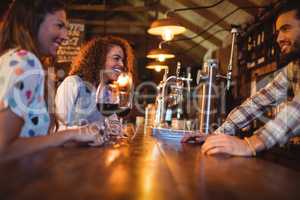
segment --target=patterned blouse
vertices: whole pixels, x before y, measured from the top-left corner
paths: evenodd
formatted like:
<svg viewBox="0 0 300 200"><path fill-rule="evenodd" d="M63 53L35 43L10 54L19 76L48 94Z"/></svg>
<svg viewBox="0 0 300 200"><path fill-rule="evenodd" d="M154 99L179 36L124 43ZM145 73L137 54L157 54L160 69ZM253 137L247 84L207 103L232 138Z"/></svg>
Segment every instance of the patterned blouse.
<svg viewBox="0 0 300 200"><path fill-rule="evenodd" d="M9 109L25 121L21 130L20 137L29 137L41 135L46 135L48 132L50 121L44 98L44 71L38 58L32 53L25 50L13 49L7 52L0 57L0 111L7 109Z"/></svg>
<svg viewBox="0 0 300 200"><path fill-rule="evenodd" d="M277 115L274 119L270 120L262 127L254 133L262 140L268 149L277 143L283 144L293 135L299 134L300 123L300 69L299 63L290 63L286 68L276 76L274 80L251 97L246 100L243 104L231 111L226 120L215 132L220 134L220 132L233 135L237 129L240 129L246 126L255 119L261 116L267 106L273 104L278 104L287 100L288 94L288 90L291 88L294 94L294 98L289 102L286 105Z"/></svg>

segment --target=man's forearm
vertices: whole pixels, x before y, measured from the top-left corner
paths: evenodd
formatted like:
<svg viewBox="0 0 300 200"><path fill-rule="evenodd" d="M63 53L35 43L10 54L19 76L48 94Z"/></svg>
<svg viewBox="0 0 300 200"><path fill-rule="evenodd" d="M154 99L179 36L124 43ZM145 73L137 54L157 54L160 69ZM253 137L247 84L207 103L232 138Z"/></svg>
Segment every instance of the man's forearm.
<svg viewBox="0 0 300 200"><path fill-rule="evenodd" d="M253 147L256 152L259 152L265 149L266 149L266 147L262 140L258 137L260 136L254 135L248 138L248 139L250 143L251 143Z"/></svg>

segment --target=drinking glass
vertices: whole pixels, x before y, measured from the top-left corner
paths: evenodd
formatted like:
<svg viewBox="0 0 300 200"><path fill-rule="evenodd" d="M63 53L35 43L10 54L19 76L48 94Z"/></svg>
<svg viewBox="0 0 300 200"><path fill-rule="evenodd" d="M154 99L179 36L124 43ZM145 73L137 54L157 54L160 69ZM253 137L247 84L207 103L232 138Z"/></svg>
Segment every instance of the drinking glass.
<svg viewBox="0 0 300 200"><path fill-rule="evenodd" d="M128 115L132 108L132 79L131 75L127 72L121 72L118 77L117 81L110 83L103 84L103 83L99 84L96 95L96 99L97 107L100 113L104 116L104 120L105 124L108 124L108 117L114 114L118 116L120 120L121 130L123 130L123 117Z"/></svg>
<svg viewBox="0 0 300 200"><path fill-rule="evenodd" d="M121 72L119 76L117 81L118 91L119 108L116 112L116 113L120 119L121 127L123 130L123 118L129 114L133 106L132 104L133 94L133 83L131 75L127 72Z"/></svg>

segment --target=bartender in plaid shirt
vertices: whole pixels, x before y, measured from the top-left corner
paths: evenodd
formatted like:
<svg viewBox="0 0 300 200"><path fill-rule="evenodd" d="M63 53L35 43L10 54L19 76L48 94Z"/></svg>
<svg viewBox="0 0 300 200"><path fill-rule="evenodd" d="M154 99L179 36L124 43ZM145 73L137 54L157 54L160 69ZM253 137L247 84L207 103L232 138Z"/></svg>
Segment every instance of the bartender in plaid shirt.
<svg viewBox="0 0 300 200"><path fill-rule="evenodd" d="M278 143L282 144L289 140L287 139L297 133L294 131L300 127L300 64L299 60L293 60L277 75L273 81L249 98L242 104L230 112L225 122L213 134L206 138L205 142L202 147L202 152L208 155L223 153L238 156L255 156L257 152L267 149ZM277 42L280 48L282 56L286 56L292 53L300 52L300 4L298 0L290 0L284 5L277 18L276 22L277 38ZM287 92L289 88L292 88L295 97L280 111L274 119L267 122L264 126L259 129L250 137L242 139L234 136L236 130L247 126L250 122L259 117L267 106L274 103L278 104L287 99ZM193 139L200 141L204 139L200 135L184 137L183 142Z"/></svg>

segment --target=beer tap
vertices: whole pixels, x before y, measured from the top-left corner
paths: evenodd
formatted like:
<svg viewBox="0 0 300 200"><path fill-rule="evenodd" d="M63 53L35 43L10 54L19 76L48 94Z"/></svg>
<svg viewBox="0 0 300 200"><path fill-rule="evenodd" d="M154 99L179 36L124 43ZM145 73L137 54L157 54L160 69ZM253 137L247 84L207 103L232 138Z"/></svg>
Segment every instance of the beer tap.
<svg viewBox="0 0 300 200"><path fill-rule="evenodd" d="M230 90L230 87L232 79L232 68L234 52L234 47L236 42L237 36L239 32L238 30L238 26L234 25L232 25L231 34L232 34L232 38L231 49L229 63L227 69L227 75L226 80L227 78L227 84L226 89L229 90Z"/></svg>
<svg viewBox="0 0 300 200"><path fill-rule="evenodd" d="M177 62L176 75L171 76L167 77L168 73L168 70L166 69L163 80L160 83L158 87L159 91L160 91L157 98L157 105L155 121L156 126L157 126L161 127L164 121L164 116L166 104L165 100L166 98L166 92L165 92L167 84L170 80L175 80L175 87L181 87L182 89L182 86L180 82L185 81L189 84L187 85L191 84L188 82L192 81L191 74L189 73L190 74L186 77L180 77L181 62Z"/></svg>

